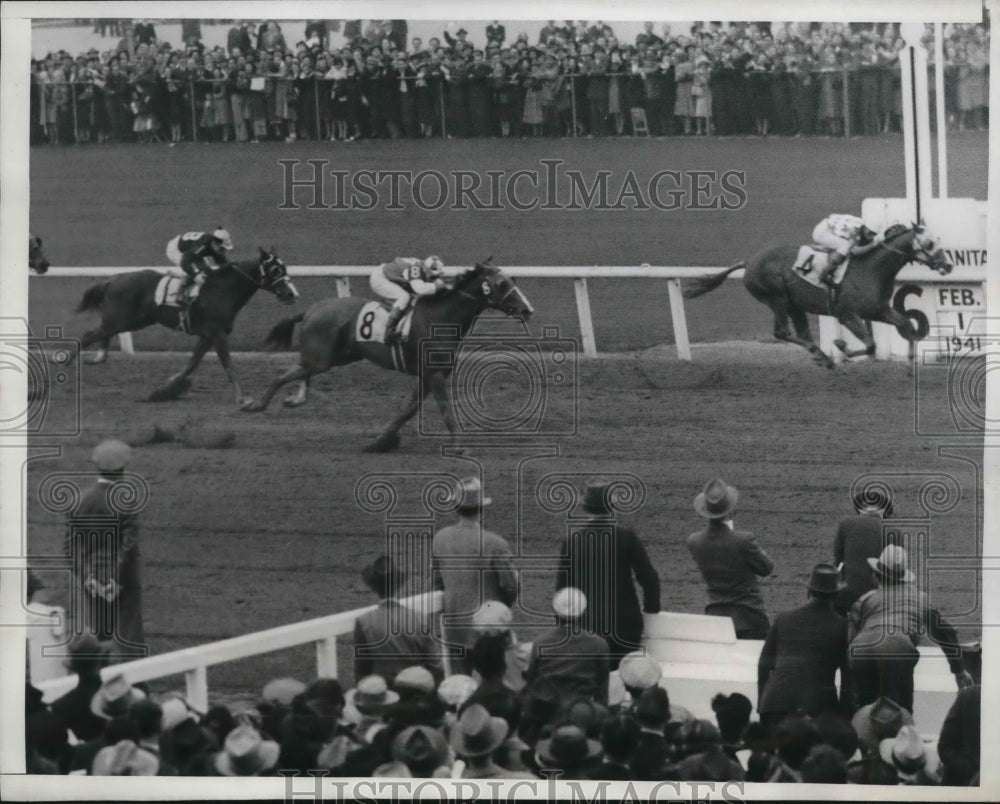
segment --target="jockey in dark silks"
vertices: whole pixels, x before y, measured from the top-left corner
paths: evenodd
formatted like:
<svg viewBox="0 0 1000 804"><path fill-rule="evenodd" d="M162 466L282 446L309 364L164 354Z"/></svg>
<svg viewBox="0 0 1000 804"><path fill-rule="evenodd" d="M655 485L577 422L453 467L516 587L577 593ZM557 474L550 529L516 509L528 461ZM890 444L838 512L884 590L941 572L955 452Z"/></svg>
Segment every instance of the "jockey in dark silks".
<svg viewBox="0 0 1000 804"><path fill-rule="evenodd" d="M227 230L219 228L210 233L191 232L175 237L167 244L166 253L171 263L182 270L190 280L185 287L188 308L196 300L207 277L229 264L226 252L233 250L233 243Z"/></svg>

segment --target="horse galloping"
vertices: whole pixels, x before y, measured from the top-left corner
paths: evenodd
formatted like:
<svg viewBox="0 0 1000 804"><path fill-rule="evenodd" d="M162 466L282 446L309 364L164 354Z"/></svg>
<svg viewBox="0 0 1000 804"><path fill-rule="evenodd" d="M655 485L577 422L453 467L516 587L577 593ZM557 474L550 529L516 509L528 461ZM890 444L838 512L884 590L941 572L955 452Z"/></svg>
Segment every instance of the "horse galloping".
<svg viewBox="0 0 1000 804"><path fill-rule="evenodd" d="M852 257L840 287L834 292L811 284L793 271L799 249L792 246L778 246L759 252L744 263L740 262L722 272L696 279L684 294L686 298L695 298L719 287L728 275L745 264L744 285L754 298L771 308L774 315L774 337L806 348L818 364L833 368L834 363L813 341L807 317L809 313L834 317L866 345L864 349L849 351L843 340L836 340L836 345L848 358L875 354L875 345L870 328L871 321L892 324L911 345L911 357L914 343L928 334L918 331L906 314L893 308L891 301L895 278L904 265L913 262L921 263L942 275L948 275L952 268L938 242L922 225L905 226L897 224L886 230L883 241L870 253ZM789 318L794 326L795 336L789 328Z"/></svg>
<svg viewBox="0 0 1000 804"><path fill-rule="evenodd" d="M149 401L176 400L190 385L190 377L210 348L214 348L235 392L237 406L247 402L233 368L228 346L228 337L238 314L260 288L272 293L283 303L292 303L299 294L288 277L286 265L273 253L260 248L259 259L229 264L209 277L189 314L186 332L199 338L186 368L168 380L167 384L150 394ZM175 330L182 328L182 310L177 306L158 304L156 297L157 289L165 275L153 269L122 274L109 281L92 286L84 294L76 312L98 311L101 316L100 326L83 334L80 350L99 344L99 352L88 363L104 363L110 339L120 333L136 331L158 323Z"/></svg>
<svg viewBox="0 0 1000 804"><path fill-rule="evenodd" d="M419 298L414 305L408 339L401 344L390 346L377 339L364 340L366 322L370 334L372 321L364 322L359 318L370 301L358 297L330 298L313 305L307 312L281 321L272 330L266 342L273 348L290 348L295 327L301 323L299 364L271 383L258 400L243 407L248 412L264 411L277 391L286 384L297 381L300 387L284 401L285 406L294 407L305 404L310 378L334 367L367 360L383 368L400 371L419 379L409 404L366 451L383 452L395 449L400 444L399 429L417 413L428 394L434 395L450 434L454 435L457 429L446 380L454 366L429 363L420 341L433 342L436 352L444 352L437 346L450 347L456 355L458 343L465 337L478 315L488 308L526 319L534 312L532 307L513 279L487 260L453 278L451 287L433 296Z"/></svg>

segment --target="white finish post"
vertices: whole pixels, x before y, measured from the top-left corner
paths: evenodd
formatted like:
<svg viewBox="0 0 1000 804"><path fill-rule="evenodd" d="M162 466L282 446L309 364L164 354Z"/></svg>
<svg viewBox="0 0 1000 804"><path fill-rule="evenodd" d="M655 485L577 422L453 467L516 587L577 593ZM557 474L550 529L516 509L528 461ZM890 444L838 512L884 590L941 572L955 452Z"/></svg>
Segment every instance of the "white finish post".
<svg viewBox="0 0 1000 804"><path fill-rule="evenodd" d="M918 221L926 212L927 201L931 198L929 103L927 83L927 54L921 41L924 30L924 23L901 23L900 32L906 45L900 54L902 101L904 124L904 151L906 171L906 194L913 220Z"/></svg>
<svg viewBox="0 0 1000 804"><path fill-rule="evenodd" d="M336 637L329 637L316 642L317 668L317 677L322 678L338 678L337 657L337 641Z"/></svg>
<svg viewBox="0 0 1000 804"><path fill-rule="evenodd" d="M135 353L132 335L132 332L124 332L119 335L119 341L122 352L126 354L132 355Z"/></svg>
<svg viewBox="0 0 1000 804"><path fill-rule="evenodd" d="M342 298L350 296L350 282L349 277L344 276L336 278L337 293L338 297Z"/></svg>
<svg viewBox="0 0 1000 804"><path fill-rule="evenodd" d="M201 712L205 712L209 709L208 696L207 666L200 666L190 670L185 673L186 685L186 697L190 705Z"/></svg>
<svg viewBox="0 0 1000 804"><path fill-rule="evenodd" d="M692 357L688 334L681 282L677 279L668 279L667 283L673 328L678 358L687 361L691 361Z"/></svg>
<svg viewBox="0 0 1000 804"><path fill-rule="evenodd" d="M948 198L947 126L944 91L944 71L943 23L937 22L935 26L935 87L937 138L938 188L937 197L942 198Z"/></svg>
<svg viewBox="0 0 1000 804"><path fill-rule="evenodd" d="M836 347L834 341L842 337L842 330L840 325L836 318L829 316L819 316L820 344L828 344L826 354L836 363L842 362L845 358L841 350Z"/></svg>
<svg viewBox="0 0 1000 804"><path fill-rule="evenodd" d="M585 357L597 357L596 341L594 333L586 278L578 278L574 280L574 285L579 321Z"/></svg>

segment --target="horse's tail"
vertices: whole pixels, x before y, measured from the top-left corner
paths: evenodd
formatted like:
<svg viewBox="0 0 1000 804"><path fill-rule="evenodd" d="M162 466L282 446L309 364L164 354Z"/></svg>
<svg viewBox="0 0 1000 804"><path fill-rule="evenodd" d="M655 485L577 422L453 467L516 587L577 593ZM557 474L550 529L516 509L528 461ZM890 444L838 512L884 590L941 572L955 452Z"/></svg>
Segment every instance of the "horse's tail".
<svg viewBox="0 0 1000 804"><path fill-rule="evenodd" d="M730 274L746 265L745 261L740 261L735 263L723 271L713 274L695 278L692 282L690 286L685 289L683 294L685 298L694 298L705 294L715 289L721 285Z"/></svg>
<svg viewBox="0 0 1000 804"><path fill-rule="evenodd" d="M86 290L81 301L75 310L79 313L99 309L104 300L107 290L111 283L109 281L94 285Z"/></svg>
<svg viewBox="0 0 1000 804"><path fill-rule="evenodd" d="M291 347L294 330L295 326L305 318L305 313L300 313L296 315L282 320L272 328L265 340L265 345L272 350L282 348L287 349Z"/></svg>

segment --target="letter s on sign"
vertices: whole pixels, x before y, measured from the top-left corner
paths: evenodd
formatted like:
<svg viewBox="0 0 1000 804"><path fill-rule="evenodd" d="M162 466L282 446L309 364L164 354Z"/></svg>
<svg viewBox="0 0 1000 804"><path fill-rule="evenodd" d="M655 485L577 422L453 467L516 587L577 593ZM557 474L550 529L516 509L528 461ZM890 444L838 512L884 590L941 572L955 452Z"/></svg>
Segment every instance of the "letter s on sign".
<svg viewBox="0 0 1000 804"><path fill-rule="evenodd" d="M930 328L928 319L922 311L918 310L906 309L905 302L909 297L914 295L919 297L923 295L923 287L911 284L900 286L892 299L892 308L897 312L907 317L911 322L916 332L916 340L921 340L927 337ZM896 327L902 337L907 338L908 333L903 332L900 327Z"/></svg>

